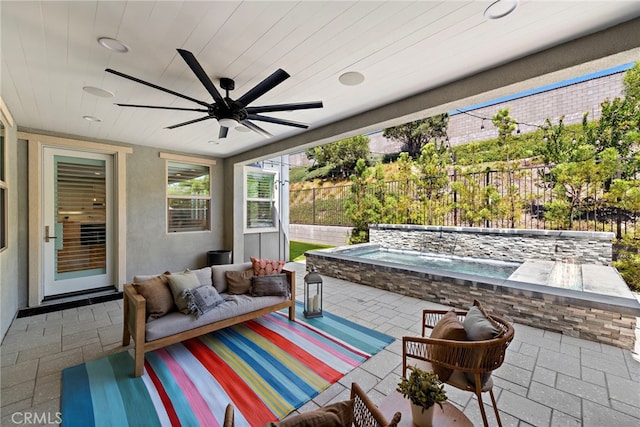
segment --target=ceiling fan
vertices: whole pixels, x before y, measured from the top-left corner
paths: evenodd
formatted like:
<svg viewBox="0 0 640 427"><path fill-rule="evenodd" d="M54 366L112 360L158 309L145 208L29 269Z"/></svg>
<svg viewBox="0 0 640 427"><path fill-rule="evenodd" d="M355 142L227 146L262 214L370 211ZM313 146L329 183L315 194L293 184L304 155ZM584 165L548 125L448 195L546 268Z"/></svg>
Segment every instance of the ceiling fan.
<svg viewBox="0 0 640 427"><path fill-rule="evenodd" d="M268 132L257 125L252 121L260 121L307 129L307 124L274 117L265 116L260 113L322 108L322 101L282 104L250 107L249 104L291 76L283 70L279 69L252 88L239 98L234 100L229 97L229 92L235 88L234 80L227 78L220 78L220 87L225 90L225 97L221 96L211 80L193 54L187 50L176 49L184 60L213 98L214 103L208 103L139 79L109 68L105 71L194 102L206 108L188 108L146 105L116 103L117 106L203 112L205 116L170 126L166 129L172 129L210 119L217 119L220 125L219 138L226 138L230 127L241 125L263 136L268 137L273 136Z"/></svg>

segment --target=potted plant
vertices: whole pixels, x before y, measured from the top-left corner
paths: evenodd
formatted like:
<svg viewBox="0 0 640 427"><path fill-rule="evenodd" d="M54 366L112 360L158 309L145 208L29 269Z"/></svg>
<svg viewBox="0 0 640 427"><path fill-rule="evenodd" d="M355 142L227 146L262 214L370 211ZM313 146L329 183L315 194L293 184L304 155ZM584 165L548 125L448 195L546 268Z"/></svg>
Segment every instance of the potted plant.
<svg viewBox="0 0 640 427"><path fill-rule="evenodd" d="M397 391L410 400L411 404L413 420L414 424L420 427L431 427L432 423L434 404L438 404L442 409L442 404L447 398L444 386L435 373L428 372L416 367L407 367L411 371L408 378L403 377L397 387Z"/></svg>

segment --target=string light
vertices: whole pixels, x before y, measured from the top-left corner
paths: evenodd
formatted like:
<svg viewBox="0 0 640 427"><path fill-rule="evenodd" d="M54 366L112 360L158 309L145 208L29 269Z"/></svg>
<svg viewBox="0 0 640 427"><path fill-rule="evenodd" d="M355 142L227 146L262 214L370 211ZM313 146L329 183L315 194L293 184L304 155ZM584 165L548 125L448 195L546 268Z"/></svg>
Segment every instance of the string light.
<svg viewBox="0 0 640 427"><path fill-rule="evenodd" d="M486 119L482 118L482 121L480 129L483 130L485 129L484 122L484 120Z"/></svg>

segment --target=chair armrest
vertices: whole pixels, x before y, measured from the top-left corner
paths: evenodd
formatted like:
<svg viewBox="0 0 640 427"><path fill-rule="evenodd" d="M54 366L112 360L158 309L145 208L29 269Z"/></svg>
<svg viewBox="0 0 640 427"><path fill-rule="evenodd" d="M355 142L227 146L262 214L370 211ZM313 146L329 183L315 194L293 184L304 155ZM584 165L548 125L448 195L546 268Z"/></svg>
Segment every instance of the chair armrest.
<svg viewBox="0 0 640 427"><path fill-rule="evenodd" d="M354 418L353 421L354 426L358 427L371 426L396 426L401 418L401 413L396 411L390 423L387 421L384 415L379 409L371 400L357 383L353 382L351 389L351 398L354 402L353 413Z"/></svg>

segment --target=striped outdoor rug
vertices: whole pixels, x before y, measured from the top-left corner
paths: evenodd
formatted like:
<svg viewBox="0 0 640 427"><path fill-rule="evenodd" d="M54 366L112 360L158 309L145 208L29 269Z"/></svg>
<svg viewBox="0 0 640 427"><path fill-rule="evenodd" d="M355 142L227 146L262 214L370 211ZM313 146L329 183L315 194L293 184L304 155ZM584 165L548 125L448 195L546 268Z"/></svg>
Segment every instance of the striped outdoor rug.
<svg viewBox="0 0 640 427"><path fill-rule="evenodd" d="M226 405L231 401L235 407L235 426L258 426L282 418L315 396L393 341L391 337L326 312L322 318L306 319L300 314L296 322L290 322L283 311L145 354L145 374L138 378L132 378L133 360L127 351L65 369L62 374L61 412L64 426L145 426L166 425L213 426L222 425Z"/></svg>

